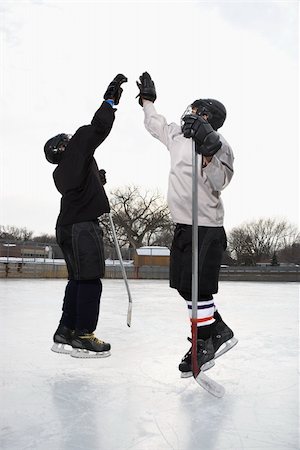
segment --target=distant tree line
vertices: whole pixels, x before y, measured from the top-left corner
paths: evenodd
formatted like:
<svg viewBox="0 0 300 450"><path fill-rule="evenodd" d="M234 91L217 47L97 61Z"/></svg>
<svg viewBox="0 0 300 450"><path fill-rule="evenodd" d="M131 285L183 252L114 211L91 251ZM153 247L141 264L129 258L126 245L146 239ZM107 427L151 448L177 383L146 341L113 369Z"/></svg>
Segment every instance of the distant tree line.
<svg viewBox="0 0 300 450"><path fill-rule="evenodd" d="M7 226L0 225L0 241L13 241L25 243L26 242L50 243L56 243L56 239L55 235L46 234L46 233L37 236L33 236L33 232L24 227L19 228L19 227L9 225Z"/></svg>
<svg viewBox="0 0 300 450"><path fill-rule="evenodd" d="M232 229L228 234L228 247L237 265L256 265L257 263L268 262L275 266L280 262L287 262L300 264L300 236L296 226L292 225L285 220L281 220L270 218L261 218L255 221L250 221Z"/></svg>
<svg viewBox="0 0 300 450"><path fill-rule="evenodd" d="M174 227L167 204L159 192L142 191L138 186L126 186L111 191L110 196L111 211L119 244L125 255L131 250L131 256L134 250L142 246L151 246L155 245L171 247ZM258 220L246 222L228 232L228 247L224 255L223 264L234 265L255 265L259 263L269 263L275 266L281 262L300 264L300 235L296 227L287 221L270 218L259 218ZM4 241L41 243L56 244L56 239L54 235L44 234L33 236L33 232L24 227L6 226L0 225L0 241ZM108 217L105 215L100 218L100 223L104 230L104 241L106 252L106 257L110 257L114 252L114 243Z"/></svg>

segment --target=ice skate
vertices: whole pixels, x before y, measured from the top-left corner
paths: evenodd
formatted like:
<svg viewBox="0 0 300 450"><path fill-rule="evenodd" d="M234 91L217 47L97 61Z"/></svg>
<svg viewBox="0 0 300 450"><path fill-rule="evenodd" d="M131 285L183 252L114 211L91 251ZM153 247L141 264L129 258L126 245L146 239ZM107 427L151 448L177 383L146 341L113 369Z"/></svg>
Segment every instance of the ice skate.
<svg viewBox="0 0 300 450"><path fill-rule="evenodd" d="M81 332L77 332L73 338L71 344L73 348L72 353L71 351L71 356L77 358L101 358L110 356L110 348L111 348L110 344L98 339L93 333Z"/></svg>
<svg viewBox="0 0 300 450"><path fill-rule="evenodd" d="M198 363L199 367L203 372L210 369L215 365L214 358L214 351L212 342L211 338L205 341L198 338L197 345L197 353ZM189 351L185 354L178 368L181 373L181 378L187 378L193 376L192 369L192 346ZM187 339L191 342L191 338Z"/></svg>
<svg viewBox="0 0 300 450"><path fill-rule="evenodd" d="M237 344L238 340L234 336L233 331L222 321L216 322L212 334L212 340L214 348L215 354L215 359L221 356Z"/></svg>
<svg viewBox="0 0 300 450"><path fill-rule="evenodd" d="M70 354L72 350L71 341L74 334L74 331L70 329L63 325L59 325L55 333L54 334L53 339L54 343L51 349L54 352L64 354Z"/></svg>

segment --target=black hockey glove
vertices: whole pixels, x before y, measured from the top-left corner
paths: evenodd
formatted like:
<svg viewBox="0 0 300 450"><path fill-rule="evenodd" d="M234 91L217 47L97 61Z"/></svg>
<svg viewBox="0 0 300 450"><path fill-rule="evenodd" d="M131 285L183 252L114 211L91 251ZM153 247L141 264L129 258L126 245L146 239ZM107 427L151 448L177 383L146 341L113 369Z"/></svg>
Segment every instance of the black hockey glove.
<svg viewBox="0 0 300 450"><path fill-rule="evenodd" d="M122 74L118 74L112 81L109 85L104 95L104 100L113 99L115 105L118 105L123 89L121 88L121 84L128 81L127 77L126 77Z"/></svg>
<svg viewBox="0 0 300 450"><path fill-rule="evenodd" d="M191 114L183 117L182 120L184 123L183 127L182 125L182 130L184 137L189 138L193 137L195 133L195 127L197 130L197 120L199 117L199 116L195 114Z"/></svg>
<svg viewBox="0 0 300 450"><path fill-rule="evenodd" d="M139 77L140 83L137 81L136 83L140 91L136 98L139 97L139 103L142 107L143 105L142 98L153 102L157 99L155 85L149 74L150 73L145 72Z"/></svg>
<svg viewBox="0 0 300 450"><path fill-rule="evenodd" d="M203 117L193 114L187 115L182 119L184 123L182 130L184 137L189 138L193 138L196 144L196 152L205 156L212 156L221 148L222 144L220 138L218 134L212 127Z"/></svg>
<svg viewBox="0 0 300 450"><path fill-rule="evenodd" d="M106 171L104 169L100 169L99 171L100 181L102 185L105 185L107 183L106 176Z"/></svg>

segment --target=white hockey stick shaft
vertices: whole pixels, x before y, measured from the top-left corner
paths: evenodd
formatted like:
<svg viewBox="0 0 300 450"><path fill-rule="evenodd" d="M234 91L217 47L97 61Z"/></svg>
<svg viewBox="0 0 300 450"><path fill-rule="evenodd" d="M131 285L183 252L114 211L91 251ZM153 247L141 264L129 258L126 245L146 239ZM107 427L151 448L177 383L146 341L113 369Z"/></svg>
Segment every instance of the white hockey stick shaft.
<svg viewBox="0 0 300 450"><path fill-rule="evenodd" d="M192 139L192 317L195 321L197 318L197 312L198 290L198 154L195 150L195 143Z"/></svg>
<svg viewBox="0 0 300 450"><path fill-rule="evenodd" d="M198 246L198 155L195 150L195 143L192 138L192 318L191 322L192 328L192 370L195 378L199 375L199 370L197 356L197 313L198 291L199 286L198 285Z"/></svg>
<svg viewBox="0 0 300 450"><path fill-rule="evenodd" d="M121 253L116 233L114 224L111 213L109 213L109 219L112 232L118 257L120 263L122 274L125 284L128 296L128 303L127 320L127 324L129 328L131 326L132 306L132 299L130 290L126 273Z"/></svg>

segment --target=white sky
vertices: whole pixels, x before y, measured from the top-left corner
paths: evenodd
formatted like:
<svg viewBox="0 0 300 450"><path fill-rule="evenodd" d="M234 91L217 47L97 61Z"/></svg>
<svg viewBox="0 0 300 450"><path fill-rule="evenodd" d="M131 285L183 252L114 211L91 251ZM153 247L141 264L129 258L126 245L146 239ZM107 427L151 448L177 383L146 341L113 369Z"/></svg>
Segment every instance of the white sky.
<svg viewBox="0 0 300 450"><path fill-rule="evenodd" d="M223 193L225 208L225 225L228 231L244 221L265 217L285 218L293 223L298 223L298 120L298 1L206 2L160 2L41 1L0 1L1 65L0 93L1 169L0 202L0 225L26 226L37 234L43 232L54 233L60 198L51 178L54 167L45 161L43 150L44 142L59 132L74 133L78 127L89 122L100 104L107 85L117 73L122 72L128 77L111 134L96 152L97 165L107 171L107 190L133 183L166 194L169 165L169 156L165 147L149 135L143 126L143 112L136 99L137 89L135 83L141 73L147 70L153 77L157 91L156 109L171 122L177 122L188 104L197 98L213 97L222 100L228 111L228 117L221 131L232 147L235 155L235 175L230 185Z"/></svg>

